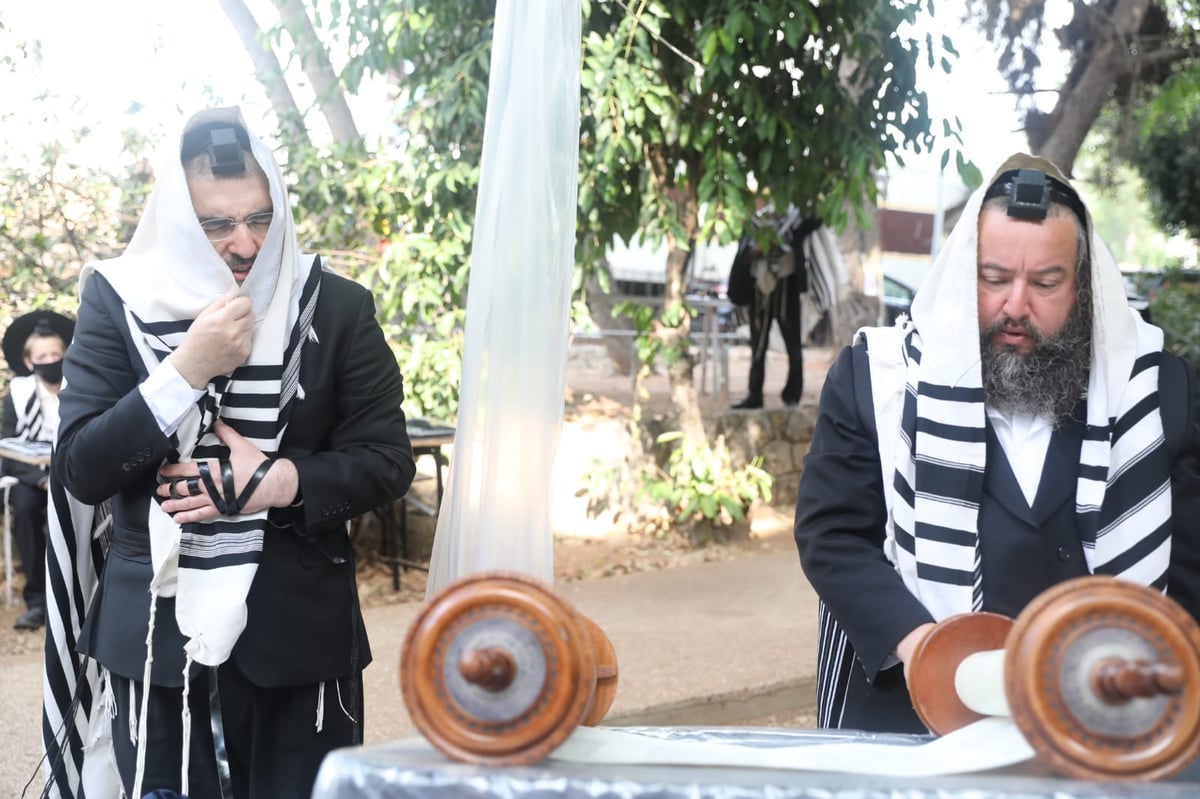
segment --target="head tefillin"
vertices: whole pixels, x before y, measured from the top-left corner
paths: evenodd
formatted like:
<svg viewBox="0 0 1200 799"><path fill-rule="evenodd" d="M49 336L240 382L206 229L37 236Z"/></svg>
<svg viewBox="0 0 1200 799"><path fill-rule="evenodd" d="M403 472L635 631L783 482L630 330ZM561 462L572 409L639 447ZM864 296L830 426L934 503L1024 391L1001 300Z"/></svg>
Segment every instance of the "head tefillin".
<svg viewBox="0 0 1200 799"><path fill-rule="evenodd" d="M1009 216L1027 219L1045 219L1048 213L1050 197L1050 186L1048 177L1041 170L1031 169L1020 169L1009 184L1007 212Z"/></svg>
<svg viewBox="0 0 1200 799"><path fill-rule="evenodd" d="M229 123L215 122L198 126L187 132L183 138L181 150L181 162L185 164L198 155L207 152L212 173L216 176L233 176L243 174L246 170L246 154L250 148L248 136L243 128Z"/></svg>
<svg viewBox="0 0 1200 799"><path fill-rule="evenodd" d="M1073 189L1040 169L1022 168L1003 172L995 180L985 194L984 202L995 197L1007 197L1007 214L1011 217L1028 220L1042 220L1046 218L1052 201L1069 208L1086 228L1086 214L1081 200Z"/></svg>

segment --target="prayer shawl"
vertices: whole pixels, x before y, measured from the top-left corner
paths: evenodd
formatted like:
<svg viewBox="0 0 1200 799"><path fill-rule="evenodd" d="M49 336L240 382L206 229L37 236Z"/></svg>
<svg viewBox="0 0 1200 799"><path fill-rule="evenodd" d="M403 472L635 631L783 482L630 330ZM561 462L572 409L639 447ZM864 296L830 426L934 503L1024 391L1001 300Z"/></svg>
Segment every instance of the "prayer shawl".
<svg viewBox="0 0 1200 799"><path fill-rule="evenodd" d="M843 287L848 285L849 279L838 241L832 230L823 224L803 239L804 258L808 272L809 292L812 296L819 312L827 312L839 303Z"/></svg>
<svg viewBox="0 0 1200 799"><path fill-rule="evenodd" d="M320 285L320 262L299 254L290 207L280 169L267 146L250 133L252 154L267 175L275 217L240 293L251 299L255 320L251 355L233 374L213 379L172 438L180 461L226 457L228 452L211 429L220 417L269 457L276 455L294 401L303 391L299 384L300 350L309 336ZM179 345L197 314L238 285L198 225L179 156L182 134L157 171L157 182L129 246L121 258L85 265L80 285L93 273L103 274L123 300L129 336L142 363L132 364L143 378ZM215 667L227 659L246 623L245 600L261 558L266 512L220 517L209 522L179 526L152 501L148 521L153 575L148 602L159 596L176 596L176 622L187 639L187 660ZM93 559L78 557L89 550L91 519L78 502L58 489L66 508L57 507L52 520L54 582L62 581L63 601L49 603L46 710L43 739L53 770L55 756L66 760L65 768L46 777L64 797L76 795L72 776L81 770L82 751L74 731L86 730L90 704L104 701L94 683L77 687L79 707L71 707L70 680L54 679L57 690L51 691L51 669L64 675L80 670L74 644L96 582ZM183 131L216 120L245 125L238 108L211 109L192 117ZM66 739L58 724L67 722Z"/></svg>
<svg viewBox="0 0 1200 799"><path fill-rule="evenodd" d="M986 456L986 414L980 366L976 277L978 221L986 186L974 193L914 300L911 320L901 320L896 327L860 330L868 344L873 400L887 515L884 550L907 586L937 620L982 608L983 590L977 526ZM1158 372L1163 340L1161 330L1146 323L1128 306L1119 269L1108 247L1092 231L1089 216L1093 321L1086 427L1076 479L1076 516L1088 569L1165 590L1170 554L1171 488L1158 395ZM848 638L823 604L819 621L818 715L821 726L835 726L851 675Z"/></svg>
<svg viewBox="0 0 1200 799"><path fill-rule="evenodd" d="M33 375L13 377L10 383L10 393L16 415L15 437L22 440L51 442L57 425L47 423L43 415L42 403L39 398L38 379Z"/></svg>

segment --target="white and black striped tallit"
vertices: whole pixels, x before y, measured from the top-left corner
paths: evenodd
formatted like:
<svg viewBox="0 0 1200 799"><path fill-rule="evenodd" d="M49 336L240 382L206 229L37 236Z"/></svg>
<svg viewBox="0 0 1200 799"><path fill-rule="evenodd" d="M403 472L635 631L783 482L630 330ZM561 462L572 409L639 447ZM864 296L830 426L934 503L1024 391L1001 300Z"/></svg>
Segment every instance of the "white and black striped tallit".
<svg viewBox="0 0 1200 799"><path fill-rule="evenodd" d="M250 133L251 151L267 176L275 216L249 275L239 288L230 271L198 226L179 156L182 135L168 147L156 172L157 182L131 242L122 257L84 266L80 285L93 273L102 273L123 300L129 338L147 374L178 345L191 322L213 301L237 291L250 298L255 318L252 351L245 364L226 377L213 380L175 433L178 460L226 457L228 453L211 429L219 416L269 457L276 453L293 403L304 394L298 378L301 350L312 334L311 325L320 288L321 263L299 253L285 185L275 158L263 142ZM187 658L212 667L226 661L245 624L245 602L261 552L266 513L217 518L210 522L178 526L151 501L148 522L153 569L152 595L176 597L176 622L187 639ZM47 652L66 653L48 661L44 740L47 751L64 748L49 719L75 717L79 728L90 704L84 695L99 696L95 672L87 670L72 696L51 688L51 669L61 672L73 656L75 640L96 580L81 554L89 535L75 527L86 511L67 495L71 510L53 515L52 526L61 551L49 562L70 601L50 604ZM59 796L92 795L75 737L67 736L70 768L46 774ZM208 122L225 121L246 127L238 108L206 110L190 119L183 131ZM55 678L56 686L70 681Z"/></svg>
<svg viewBox="0 0 1200 799"><path fill-rule="evenodd" d="M22 440L51 442L53 438L53 427L46 424L43 414L42 404L39 398L38 381L36 375L14 376L10 382L10 393L16 415L15 437Z"/></svg>
<svg viewBox="0 0 1200 799"><path fill-rule="evenodd" d="M982 582L977 523L986 457L986 414L979 360L976 266L979 216L985 188L974 193L913 302L912 319L892 328L870 328L858 332L868 341L874 409L887 514L884 551L905 583L936 620L981 608L986 587ZM1089 570L1164 589L1170 554L1170 481L1157 393L1163 334L1129 309L1119 269L1107 246L1090 231L1093 326L1085 435L1076 482L1076 517ZM845 681L851 678L850 645L836 620L822 605L818 681L818 716L835 726L845 699Z"/></svg>
<svg viewBox="0 0 1200 799"><path fill-rule="evenodd" d="M809 293L814 297L816 307L822 312L828 311L837 305L841 297L843 287L849 285L849 278L839 244L832 230L826 225L821 225L805 238L802 245L808 272Z"/></svg>

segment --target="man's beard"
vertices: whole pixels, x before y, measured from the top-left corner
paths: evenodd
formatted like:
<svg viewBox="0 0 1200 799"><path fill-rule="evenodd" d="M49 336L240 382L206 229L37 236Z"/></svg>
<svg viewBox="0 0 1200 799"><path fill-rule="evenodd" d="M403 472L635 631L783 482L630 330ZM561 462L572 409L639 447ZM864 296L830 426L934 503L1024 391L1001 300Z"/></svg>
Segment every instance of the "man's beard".
<svg viewBox="0 0 1200 799"><path fill-rule="evenodd" d="M1087 388L1091 356L1091 333L1090 314L1081 310L1083 303L1077 303L1062 331L1055 335L1047 337L1027 320L1018 323L1034 342L1033 349L1024 354L1007 347L998 347L992 343L995 335L1015 322L1004 317L980 332L982 380L987 404L1009 413L1022 413L1050 418L1056 429L1070 415Z"/></svg>

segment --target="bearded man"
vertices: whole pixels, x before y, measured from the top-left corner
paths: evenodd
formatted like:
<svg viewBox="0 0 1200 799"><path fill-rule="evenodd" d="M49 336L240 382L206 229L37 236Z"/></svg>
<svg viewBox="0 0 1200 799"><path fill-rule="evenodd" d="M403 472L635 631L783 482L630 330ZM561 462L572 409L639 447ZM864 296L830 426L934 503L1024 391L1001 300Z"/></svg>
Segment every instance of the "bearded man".
<svg viewBox="0 0 1200 799"><path fill-rule="evenodd" d="M990 182L973 195L912 305L912 317L894 327L864 329L829 370L799 490L794 532L804 572L819 595L818 725L895 732L926 733L910 702L903 666L934 623L955 614L987 610L1015 618L1033 597L1055 584L1085 574L1112 575L1164 590L1194 616L1200 615L1200 545L1182 524L1200 514L1200 414L1193 365L1163 350L1163 334L1128 308L1118 267L1104 243L1093 234L1086 206L1058 169L1044 159L1019 154L1009 158Z"/></svg>

